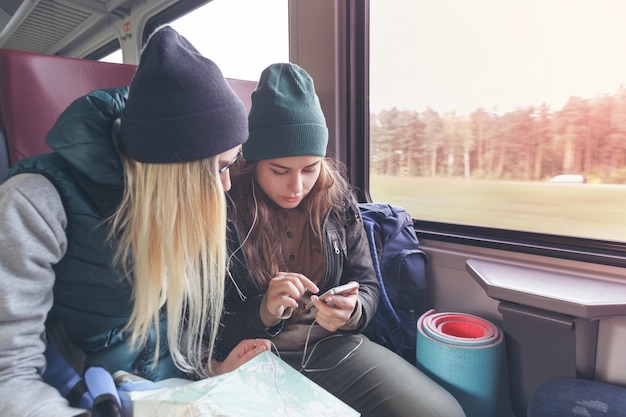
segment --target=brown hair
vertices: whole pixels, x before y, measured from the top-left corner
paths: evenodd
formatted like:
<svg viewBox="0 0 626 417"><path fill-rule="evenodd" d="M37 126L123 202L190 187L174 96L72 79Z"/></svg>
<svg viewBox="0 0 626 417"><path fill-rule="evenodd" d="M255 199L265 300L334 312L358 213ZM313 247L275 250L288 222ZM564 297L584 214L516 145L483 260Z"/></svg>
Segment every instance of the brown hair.
<svg viewBox="0 0 626 417"><path fill-rule="evenodd" d="M243 161L231 169L232 190L228 193L232 200L233 211L229 214L236 225L251 274L260 288L265 288L272 277L286 268L281 246L276 244L281 238L281 219L273 215L276 205L262 190L258 184L256 176L256 168L258 161ZM329 158L322 158L319 177L307 197L301 202L299 209L305 210L310 227L316 237L322 241L322 230L324 221L330 210L345 211L346 194L351 192L343 173L346 168L338 162Z"/></svg>

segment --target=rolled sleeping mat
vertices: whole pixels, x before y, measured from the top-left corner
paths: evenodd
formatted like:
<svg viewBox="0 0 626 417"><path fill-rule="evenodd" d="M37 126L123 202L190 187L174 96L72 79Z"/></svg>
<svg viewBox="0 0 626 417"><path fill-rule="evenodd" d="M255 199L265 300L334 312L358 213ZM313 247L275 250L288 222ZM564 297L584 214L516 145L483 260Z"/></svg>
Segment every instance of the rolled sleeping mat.
<svg viewBox="0 0 626 417"><path fill-rule="evenodd" d="M486 320L473 315L461 313L437 313L433 310L429 310L420 317L417 322L416 361L417 367L450 392L459 402L468 417L498 417L498 393L501 372L503 349L503 334L498 327Z"/></svg>

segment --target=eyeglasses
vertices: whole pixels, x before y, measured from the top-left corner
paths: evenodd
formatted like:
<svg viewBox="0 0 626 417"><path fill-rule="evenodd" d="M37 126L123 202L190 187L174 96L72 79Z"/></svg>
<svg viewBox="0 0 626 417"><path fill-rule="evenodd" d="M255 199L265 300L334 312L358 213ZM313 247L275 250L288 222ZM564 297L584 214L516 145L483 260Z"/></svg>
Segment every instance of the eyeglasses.
<svg viewBox="0 0 626 417"><path fill-rule="evenodd" d="M219 169L219 174L223 174L225 172L237 162L242 152L240 148L239 150L235 157L228 163Z"/></svg>

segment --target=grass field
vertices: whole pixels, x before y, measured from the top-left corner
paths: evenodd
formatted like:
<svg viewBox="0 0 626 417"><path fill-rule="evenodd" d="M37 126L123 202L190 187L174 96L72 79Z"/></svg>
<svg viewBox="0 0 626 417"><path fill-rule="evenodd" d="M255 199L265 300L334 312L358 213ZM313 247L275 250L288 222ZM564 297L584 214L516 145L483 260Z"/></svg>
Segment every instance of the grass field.
<svg viewBox="0 0 626 417"><path fill-rule="evenodd" d="M562 235L621 241L626 241L626 185L565 184L530 182L491 181L435 178L379 176L371 176L370 193L374 201L395 204L406 208L415 219L447 222Z"/></svg>

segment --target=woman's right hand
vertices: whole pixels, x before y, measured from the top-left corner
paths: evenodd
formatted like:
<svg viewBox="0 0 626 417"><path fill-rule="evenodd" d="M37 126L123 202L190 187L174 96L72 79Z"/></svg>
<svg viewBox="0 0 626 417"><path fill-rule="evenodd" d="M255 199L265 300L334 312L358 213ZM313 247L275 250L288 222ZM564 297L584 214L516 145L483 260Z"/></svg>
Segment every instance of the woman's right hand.
<svg viewBox="0 0 626 417"><path fill-rule="evenodd" d="M319 288L309 279L300 273L280 272L270 280L265 296L265 306L270 315L281 319L288 318L293 310L298 307L298 302L307 291L315 294L319 292Z"/></svg>

